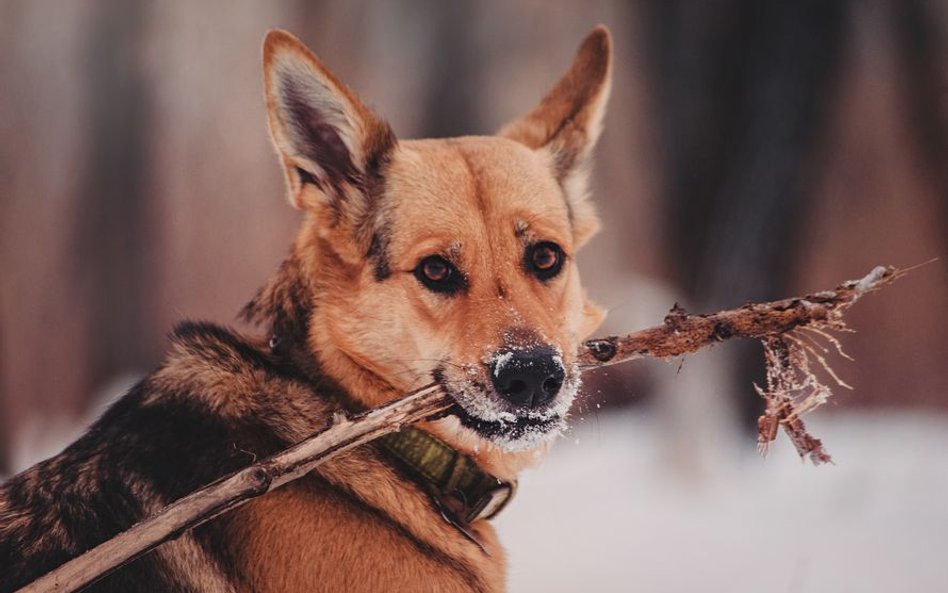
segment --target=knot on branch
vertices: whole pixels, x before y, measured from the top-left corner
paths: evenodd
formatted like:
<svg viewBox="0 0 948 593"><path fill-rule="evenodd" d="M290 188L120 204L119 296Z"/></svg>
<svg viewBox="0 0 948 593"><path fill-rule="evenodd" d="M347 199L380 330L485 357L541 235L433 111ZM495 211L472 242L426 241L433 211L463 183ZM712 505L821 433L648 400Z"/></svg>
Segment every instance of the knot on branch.
<svg viewBox="0 0 948 593"><path fill-rule="evenodd" d="M677 302L675 302L673 306L666 315L663 321L664 324L672 329L679 330L683 327L684 322L689 315L688 311Z"/></svg>
<svg viewBox="0 0 948 593"><path fill-rule="evenodd" d="M724 341L732 337L735 333L734 328L728 323L719 320L713 327L711 336L713 340L720 342Z"/></svg>
<svg viewBox="0 0 948 593"><path fill-rule="evenodd" d="M617 340L614 336L607 338L590 340L585 343L585 347L598 362L607 362L613 359L617 353Z"/></svg>

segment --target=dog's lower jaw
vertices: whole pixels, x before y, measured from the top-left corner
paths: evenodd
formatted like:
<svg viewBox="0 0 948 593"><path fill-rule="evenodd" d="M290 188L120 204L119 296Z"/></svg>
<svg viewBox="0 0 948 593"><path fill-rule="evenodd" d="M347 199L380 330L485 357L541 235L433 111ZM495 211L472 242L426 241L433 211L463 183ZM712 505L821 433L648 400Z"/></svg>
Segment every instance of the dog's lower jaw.
<svg viewBox="0 0 948 593"><path fill-rule="evenodd" d="M442 417L422 423L422 427L476 460L482 469L502 479L513 481L523 469L534 465L543 458L556 438L565 428L568 411L579 388L578 372L574 372L570 376L556 404L547 410L516 414L509 412L500 412L471 405L472 394L457 393L450 389L444 388L458 403ZM477 395L482 399L486 394Z"/></svg>
<svg viewBox="0 0 948 593"><path fill-rule="evenodd" d="M512 416L508 418L493 420L485 420L469 413L459 405L450 410L452 414L457 417L460 425L474 432L480 437L492 445L509 452L532 450L558 436L566 426L565 418L558 414L542 419L534 419L527 416Z"/></svg>

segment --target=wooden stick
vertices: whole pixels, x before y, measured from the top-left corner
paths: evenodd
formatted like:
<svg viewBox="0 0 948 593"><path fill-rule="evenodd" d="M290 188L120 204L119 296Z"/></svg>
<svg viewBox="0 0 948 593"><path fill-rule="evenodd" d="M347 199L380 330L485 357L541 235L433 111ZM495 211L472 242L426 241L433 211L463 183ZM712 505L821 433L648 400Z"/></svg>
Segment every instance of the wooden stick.
<svg viewBox="0 0 948 593"><path fill-rule="evenodd" d="M219 480L169 505L154 515L59 567L20 589L18 593L58 592L67 593L78 591L150 551L159 545L224 513L289 482L300 478L331 457L450 407L454 402L435 385L429 385L414 392L410 395L352 418L338 413L329 428L273 456Z"/></svg>
<svg viewBox="0 0 948 593"><path fill-rule="evenodd" d="M171 504L151 517L55 569L21 589L17 593L70 593L81 589L175 537L276 488L302 477L333 456L363 444L403 426L445 411L453 405L453 401L432 383L403 398L354 417L337 414L329 428L277 454L217 481ZM801 297L761 304L747 304L740 308L707 315L690 315L676 304L661 325L622 336L591 340L581 346L578 359L582 371L644 357L667 358L694 352L703 347L735 337L763 339L781 336L799 328L844 329L842 314L862 296L902 276L906 271L890 267L877 267L861 280L846 282L835 289ZM776 422L799 420L785 401L781 400L785 410Z"/></svg>
<svg viewBox="0 0 948 593"><path fill-rule="evenodd" d="M785 334L795 329L814 325L836 330L845 329L841 315L863 296L903 276L908 271L890 267L877 266L862 279L845 282L833 290L819 292L804 296L757 304L749 303L740 308L703 315L689 314L676 303L665 319L663 325L617 337L589 340L583 345L578 359L585 368L593 368L641 358L670 358L694 352L706 346L735 337L760 339L770 336Z"/></svg>

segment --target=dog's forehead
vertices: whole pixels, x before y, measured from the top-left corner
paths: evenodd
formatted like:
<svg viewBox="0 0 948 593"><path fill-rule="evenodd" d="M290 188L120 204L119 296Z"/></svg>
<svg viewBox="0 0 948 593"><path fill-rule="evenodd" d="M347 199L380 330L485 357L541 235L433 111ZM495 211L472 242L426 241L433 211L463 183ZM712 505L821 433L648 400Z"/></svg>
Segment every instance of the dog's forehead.
<svg viewBox="0 0 948 593"><path fill-rule="evenodd" d="M386 172L386 193L395 216L412 221L410 226L421 232L436 232L449 229L462 230L477 220L495 228L522 224L543 226L548 232L569 233L569 213L560 187L555 178L547 155L530 149L513 141L497 137L465 137L440 140L414 140L402 141Z"/></svg>

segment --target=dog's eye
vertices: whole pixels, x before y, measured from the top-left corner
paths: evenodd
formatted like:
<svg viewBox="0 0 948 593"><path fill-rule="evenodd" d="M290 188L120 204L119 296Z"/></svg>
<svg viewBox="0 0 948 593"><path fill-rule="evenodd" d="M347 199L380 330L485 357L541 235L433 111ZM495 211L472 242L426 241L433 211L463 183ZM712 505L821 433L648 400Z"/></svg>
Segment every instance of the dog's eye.
<svg viewBox="0 0 948 593"><path fill-rule="evenodd" d="M558 275L562 268L565 256L562 250L557 244L550 242L541 242L528 247L525 256L525 265L529 273L541 280L548 280Z"/></svg>
<svg viewBox="0 0 948 593"><path fill-rule="evenodd" d="M457 292L465 286L465 279L455 266L441 256L433 255L425 258L418 264L414 271L416 278L427 288L435 292L449 294Z"/></svg>

